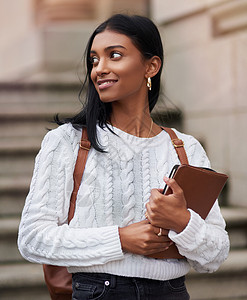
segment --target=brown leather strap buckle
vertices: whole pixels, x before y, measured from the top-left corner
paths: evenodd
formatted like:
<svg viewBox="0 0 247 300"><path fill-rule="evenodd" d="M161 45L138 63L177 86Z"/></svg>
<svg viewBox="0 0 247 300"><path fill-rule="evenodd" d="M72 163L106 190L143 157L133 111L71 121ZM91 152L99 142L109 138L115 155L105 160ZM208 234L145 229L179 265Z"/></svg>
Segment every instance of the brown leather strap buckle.
<svg viewBox="0 0 247 300"><path fill-rule="evenodd" d="M171 140L174 147L177 148L184 147L184 143L183 140L179 139L173 139Z"/></svg>
<svg viewBox="0 0 247 300"><path fill-rule="evenodd" d="M80 149L81 148L88 151L90 150L90 142L89 141L85 139L81 139L80 143L79 147L80 145Z"/></svg>

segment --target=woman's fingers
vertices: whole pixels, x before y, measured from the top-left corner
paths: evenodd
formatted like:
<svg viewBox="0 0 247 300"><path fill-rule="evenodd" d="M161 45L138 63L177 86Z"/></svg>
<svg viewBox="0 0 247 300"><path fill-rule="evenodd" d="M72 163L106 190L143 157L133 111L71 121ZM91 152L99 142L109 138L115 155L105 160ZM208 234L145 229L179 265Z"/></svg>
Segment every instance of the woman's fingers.
<svg viewBox="0 0 247 300"><path fill-rule="evenodd" d="M161 236L158 236L160 229L153 226L146 220L121 228L119 228L120 239L123 251L144 255L152 254L153 253L162 251L171 245L171 241L168 236L165 229Z"/></svg>
<svg viewBox="0 0 247 300"><path fill-rule="evenodd" d="M158 235L160 232L160 230L156 230L156 232L154 232L154 233L150 235L150 242L158 243L162 243L170 241L170 240L168 236L169 235Z"/></svg>
<svg viewBox="0 0 247 300"><path fill-rule="evenodd" d="M171 188L172 192L172 194L175 196L176 195L181 197L183 195L183 191L181 187L178 184L175 179L172 179L170 178L165 177L163 178L166 184Z"/></svg>
<svg viewBox="0 0 247 300"><path fill-rule="evenodd" d="M157 208L154 200L150 197L150 201L146 204L146 208L148 219L149 222L154 226L158 228L160 227L156 226L159 224L154 223L154 218L155 218L157 213L159 212L158 208Z"/></svg>
<svg viewBox="0 0 247 300"><path fill-rule="evenodd" d="M153 226L155 234L159 237L162 236L168 236L169 230L158 227Z"/></svg>
<svg viewBox="0 0 247 300"><path fill-rule="evenodd" d="M147 214L149 222L154 226L168 229L172 229L178 233L182 231L186 227L188 223L190 218L190 214L187 208L187 204L184 195L183 191L174 179L163 178L170 188L172 193L168 195L163 195L160 189L152 189L149 201L146 205Z"/></svg>
<svg viewBox="0 0 247 300"><path fill-rule="evenodd" d="M160 237L161 236L168 236L168 232L170 231L167 230L162 228L154 227L154 231L156 235Z"/></svg>

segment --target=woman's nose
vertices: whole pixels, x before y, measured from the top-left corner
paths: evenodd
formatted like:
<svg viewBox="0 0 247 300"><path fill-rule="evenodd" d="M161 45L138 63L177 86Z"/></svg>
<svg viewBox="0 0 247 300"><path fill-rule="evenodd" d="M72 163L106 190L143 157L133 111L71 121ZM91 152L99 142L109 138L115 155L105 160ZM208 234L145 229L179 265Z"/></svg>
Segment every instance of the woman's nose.
<svg viewBox="0 0 247 300"><path fill-rule="evenodd" d="M103 74L108 74L109 72L109 67L106 60L105 59L101 59L98 63L96 67L96 72L98 76L101 76Z"/></svg>

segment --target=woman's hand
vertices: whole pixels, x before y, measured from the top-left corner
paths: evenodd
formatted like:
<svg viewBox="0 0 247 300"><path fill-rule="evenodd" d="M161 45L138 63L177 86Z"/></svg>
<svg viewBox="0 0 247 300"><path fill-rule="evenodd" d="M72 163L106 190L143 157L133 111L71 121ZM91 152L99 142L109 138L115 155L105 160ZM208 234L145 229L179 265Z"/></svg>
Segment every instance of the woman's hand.
<svg viewBox="0 0 247 300"><path fill-rule="evenodd" d="M162 189L152 189L151 192L150 201L146 205L148 219L152 225L158 227L163 228L170 229L178 233L184 230L188 223L190 218L190 213L187 209L187 204L184 195L183 191L174 179L171 179L164 177L164 182L172 189L172 194L166 195L162 195Z"/></svg>
<svg viewBox="0 0 247 300"><path fill-rule="evenodd" d="M162 230L162 235L158 236L160 229L156 227L151 225L148 220L143 220L145 221L138 222L122 228L119 228L120 239L123 251L137 254L142 255L147 255L163 251L168 249L168 248L172 243L168 236L168 230Z"/></svg>

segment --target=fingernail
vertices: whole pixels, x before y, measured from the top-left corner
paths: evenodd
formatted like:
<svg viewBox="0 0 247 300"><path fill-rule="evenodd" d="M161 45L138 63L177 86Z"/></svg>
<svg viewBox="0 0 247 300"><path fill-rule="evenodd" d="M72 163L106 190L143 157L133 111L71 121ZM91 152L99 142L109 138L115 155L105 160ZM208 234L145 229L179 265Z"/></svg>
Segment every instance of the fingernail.
<svg viewBox="0 0 247 300"><path fill-rule="evenodd" d="M169 178L165 176L164 176L163 180L166 182L170 179Z"/></svg>

